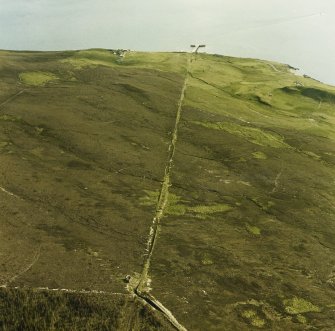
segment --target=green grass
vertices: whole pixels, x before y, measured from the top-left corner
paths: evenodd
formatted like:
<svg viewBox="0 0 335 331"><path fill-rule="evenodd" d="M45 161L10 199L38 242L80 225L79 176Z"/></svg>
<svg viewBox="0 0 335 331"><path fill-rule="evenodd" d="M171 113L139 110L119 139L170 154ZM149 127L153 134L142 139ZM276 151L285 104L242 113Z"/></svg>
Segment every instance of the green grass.
<svg viewBox="0 0 335 331"><path fill-rule="evenodd" d="M251 224L246 224L246 228L249 233L256 236L260 236L261 235L261 231L258 227L250 225Z"/></svg>
<svg viewBox="0 0 335 331"><path fill-rule="evenodd" d="M43 72L38 71L34 72L26 72L20 73L19 78L22 83L26 85L33 86L43 86L49 82L57 81L59 78L54 74L50 72Z"/></svg>
<svg viewBox="0 0 335 331"><path fill-rule="evenodd" d="M289 146L285 143L280 135L274 133L270 133L255 127L252 127L244 125L239 125L234 123L224 122L218 122L214 123L208 122L199 122L195 121L192 123L199 125L212 129L217 130L222 130L246 140L252 143L257 145L270 147L277 148L289 148Z"/></svg>
<svg viewBox="0 0 335 331"><path fill-rule="evenodd" d="M190 215L194 215L199 218L205 218L214 214L223 213L227 212L233 209L232 207L226 204L199 205L194 206L190 206L186 200L179 196L173 193L169 193L167 206L165 212L166 215L177 216L182 216L186 214ZM145 195L139 198L140 204L143 206L156 206L158 199L158 192L145 191Z"/></svg>
<svg viewBox="0 0 335 331"><path fill-rule="evenodd" d="M306 317L302 315L298 314L297 317L297 321L302 324L307 324L307 322L308 322Z"/></svg>
<svg viewBox="0 0 335 331"><path fill-rule="evenodd" d="M208 215L225 212L232 210L232 207L228 205L224 204L215 204L213 205L201 205L189 207L188 210L189 211L196 214L204 215Z"/></svg>
<svg viewBox="0 0 335 331"><path fill-rule="evenodd" d="M215 260L214 262L212 258L208 253L207 255L206 253L202 255L201 260L202 265L206 266L210 266L214 264L215 264Z"/></svg>
<svg viewBox="0 0 335 331"><path fill-rule="evenodd" d="M302 298L294 297L291 299L287 299L283 301L285 308L286 312L292 315L296 315L306 313L313 312L317 312L318 314L321 310L319 307L304 299Z"/></svg>
<svg viewBox="0 0 335 331"><path fill-rule="evenodd" d="M139 52L129 52L125 57L122 63L123 66L132 66L141 68L152 69L162 71L166 71L179 73L184 75L186 71L186 64L187 54L183 53L175 53L159 52L155 53Z"/></svg>
<svg viewBox="0 0 335 331"><path fill-rule="evenodd" d="M117 64L118 56L114 55L112 51L101 49L94 49L90 50L86 50L80 51L75 52L72 56L61 61L64 63L68 63L72 65L76 68L79 69L92 66L96 66L100 65L113 67Z"/></svg>
<svg viewBox="0 0 335 331"><path fill-rule="evenodd" d="M163 52L159 53L135 52L126 52L124 57L120 59L120 56L114 54L115 51L111 51L102 49L93 49L87 50L78 51L61 61L70 64L77 69L81 69L87 67L107 66L108 67L126 68L133 67L138 68L151 69L168 72L175 72L184 74L186 69L186 55L182 53L178 54L164 53Z"/></svg>
<svg viewBox="0 0 335 331"><path fill-rule="evenodd" d="M242 313L242 317L246 318L251 325L256 327L260 328L264 327L265 323L265 320L264 320L258 316L256 311L252 310L247 310Z"/></svg>
<svg viewBox="0 0 335 331"><path fill-rule="evenodd" d="M253 152L252 154L255 159L266 160L267 158L266 154L260 151L256 152Z"/></svg>

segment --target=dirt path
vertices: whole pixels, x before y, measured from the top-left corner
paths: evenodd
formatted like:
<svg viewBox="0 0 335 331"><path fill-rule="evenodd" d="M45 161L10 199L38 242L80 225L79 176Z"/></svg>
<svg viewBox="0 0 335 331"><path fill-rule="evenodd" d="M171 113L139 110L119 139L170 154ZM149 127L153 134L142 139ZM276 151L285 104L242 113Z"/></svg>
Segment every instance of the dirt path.
<svg viewBox="0 0 335 331"><path fill-rule="evenodd" d="M159 225L161 220L164 215L165 209L166 208L169 196L169 188L171 185L171 181L170 177L178 136L178 129L182 111L182 107L190 73L190 66L191 60L189 55L187 55L187 71L178 104L174 129L169 147L169 154L167 164L166 164L164 177L156 207L156 211L150 229L147 245L147 254L138 284L134 289L134 293L156 309L162 312L165 316L177 330L184 331L186 330L176 319L171 312L149 293L150 291L149 284L150 280L148 276L152 257L157 240L159 229Z"/></svg>
<svg viewBox="0 0 335 331"><path fill-rule="evenodd" d="M33 258L31 263L30 263L18 273L11 277L4 286L5 287L9 286L7 285L13 282L19 277L29 271L35 264L38 260L40 256L40 246L38 250L35 254Z"/></svg>
<svg viewBox="0 0 335 331"><path fill-rule="evenodd" d="M0 111L1 109L1 108L7 104L12 101L26 91L26 89L24 89L13 95L6 100L0 104Z"/></svg>
<svg viewBox="0 0 335 331"><path fill-rule="evenodd" d="M279 72L281 71L277 69L273 64L269 63L268 64L275 72Z"/></svg>
<svg viewBox="0 0 335 331"><path fill-rule="evenodd" d="M133 295L129 294L114 292L109 292L98 290L83 290L85 289L79 290L74 289L58 288L39 287L36 287L32 288L34 291L51 292L62 292L66 293L83 294L91 294L108 295L112 295L110 296L116 295L128 297L133 297L131 296ZM7 289L5 288L14 289L24 289L21 287L16 286L12 287L7 285L1 285L0 288L2 288Z"/></svg>
<svg viewBox="0 0 335 331"><path fill-rule="evenodd" d="M182 105L184 98L187 85L189 73L187 72L185 80L182 89L181 95L178 104L174 130L172 136L171 142L169 146L169 155L165 170L163 181L159 195L159 198L156 206L156 210L150 230L149 237L147 244L147 249L148 253L144 264L140 280L136 290L143 291L147 287L148 273L150 266L151 259L157 238L158 226L162 217L163 217L166 205L168 201L170 181L170 175L177 141L178 137L178 130L181 114L182 109ZM189 68L189 59L187 65Z"/></svg>
<svg viewBox="0 0 335 331"><path fill-rule="evenodd" d="M318 108L316 109L320 109L322 105L323 100L322 99L319 101Z"/></svg>
<svg viewBox="0 0 335 331"><path fill-rule="evenodd" d="M281 176L282 176L283 169L282 167L280 171L277 175L274 181L274 187L271 192L272 193L273 193L277 192L279 185L279 181Z"/></svg>
<svg viewBox="0 0 335 331"><path fill-rule="evenodd" d="M11 192L0 186L0 191L1 191L10 196L17 198L17 196Z"/></svg>

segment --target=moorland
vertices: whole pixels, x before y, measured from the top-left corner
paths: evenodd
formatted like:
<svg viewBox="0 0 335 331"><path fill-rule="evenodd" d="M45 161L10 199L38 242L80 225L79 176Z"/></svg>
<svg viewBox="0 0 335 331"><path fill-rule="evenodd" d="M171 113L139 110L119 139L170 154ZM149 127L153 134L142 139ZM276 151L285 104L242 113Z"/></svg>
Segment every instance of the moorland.
<svg viewBox="0 0 335 331"><path fill-rule="evenodd" d="M0 51L0 296L0 327L5 330L130 330L174 330L171 319L149 300L156 298L184 328L191 330L333 330L335 323L335 235L334 211L335 205L335 88L305 76L297 76L289 65L262 60L237 58L219 55L179 53L152 53L94 49L89 50L58 52L34 52Z"/></svg>

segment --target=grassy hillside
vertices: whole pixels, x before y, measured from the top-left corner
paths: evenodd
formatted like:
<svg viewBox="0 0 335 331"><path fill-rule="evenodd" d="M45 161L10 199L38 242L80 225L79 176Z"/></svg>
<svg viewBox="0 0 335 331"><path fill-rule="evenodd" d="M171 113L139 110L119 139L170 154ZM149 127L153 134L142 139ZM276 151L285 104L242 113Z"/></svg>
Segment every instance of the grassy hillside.
<svg viewBox="0 0 335 331"><path fill-rule="evenodd" d="M171 204L177 212L167 216L163 223L160 237L152 265L156 295L169 306L174 307L178 317L193 330L249 330L261 328L269 330L305 330L311 327L330 331L334 325L334 233L335 117L335 89L306 78L297 77L290 73L287 66L275 65L276 70L264 61L200 55L192 65L192 75L187 92L175 158ZM305 86L296 85L297 80Z"/></svg>
<svg viewBox="0 0 335 331"><path fill-rule="evenodd" d="M334 327L335 273L335 226L334 219L335 197L335 88L306 77L295 76L287 65L258 60L199 54L195 57L185 53L150 53L128 52L122 57L112 51L96 49L66 52L0 52L0 285L34 288L40 287L95 290L128 294L124 278L128 273L135 280L142 270L146 244L164 176L182 86L188 77L170 180L170 192L152 258L150 272L152 292L189 330L330 330ZM100 310L103 317L105 309L120 314L119 305L115 302ZM35 294L27 293L29 299L17 300L32 307ZM67 318L78 328L84 323L69 314ZM10 295L22 297L13 290ZM38 293L36 301L44 301Z"/></svg>

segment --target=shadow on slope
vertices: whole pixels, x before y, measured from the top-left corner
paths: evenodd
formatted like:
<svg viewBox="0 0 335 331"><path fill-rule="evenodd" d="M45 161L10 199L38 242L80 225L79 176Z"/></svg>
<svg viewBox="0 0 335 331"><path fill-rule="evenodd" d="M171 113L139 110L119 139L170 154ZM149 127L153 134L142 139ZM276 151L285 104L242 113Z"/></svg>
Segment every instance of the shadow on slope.
<svg viewBox="0 0 335 331"><path fill-rule="evenodd" d="M44 331L49 330L151 330L171 330L171 327L154 312L131 296L109 294L73 293L57 291L37 291L25 289L3 289L0 290L0 309L2 312L2 317L0 321L0 328L7 331L22 330Z"/></svg>

